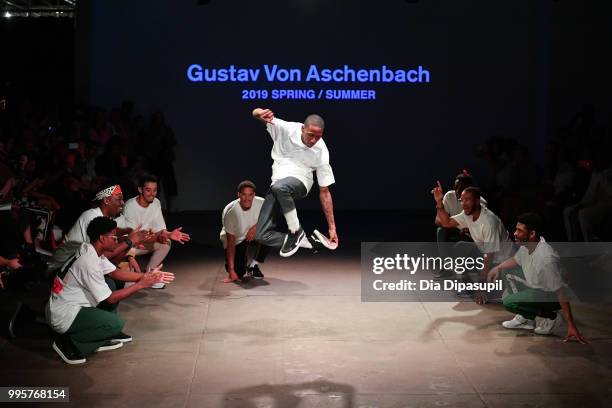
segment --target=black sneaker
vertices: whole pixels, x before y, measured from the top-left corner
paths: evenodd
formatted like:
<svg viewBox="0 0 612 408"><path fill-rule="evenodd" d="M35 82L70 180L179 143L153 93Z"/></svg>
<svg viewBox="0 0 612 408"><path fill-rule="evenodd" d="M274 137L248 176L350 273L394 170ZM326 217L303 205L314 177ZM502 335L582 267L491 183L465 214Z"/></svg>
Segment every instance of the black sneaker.
<svg viewBox="0 0 612 408"><path fill-rule="evenodd" d="M299 250L300 244L305 237L304 231L300 226L299 230L294 233L288 233L285 237L284 242L280 251L280 256L284 257L288 257L294 254Z"/></svg>
<svg viewBox="0 0 612 408"><path fill-rule="evenodd" d="M321 241L314 235L311 235L307 237L307 239L311 246L311 251L316 254L320 251L325 247Z"/></svg>
<svg viewBox="0 0 612 408"><path fill-rule="evenodd" d="M112 338L111 341L117 341L123 343L131 342L133 340L132 336L126 334L122 332L120 332L120 333Z"/></svg>
<svg viewBox="0 0 612 408"><path fill-rule="evenodd" d="M61 358L68 364L82 364L86 362L86 358L72 343L68 336L63 335L58 337L53 343L52 347Z"/></svg>
<svg viewBox="0 0 612 408"><path fill-rule="evenodd" d="M248 268L248 272L251 276L251 277L260 279L263 278L264 278L264 274L261 271L258 264L257 264L252 267Z"/></svg>

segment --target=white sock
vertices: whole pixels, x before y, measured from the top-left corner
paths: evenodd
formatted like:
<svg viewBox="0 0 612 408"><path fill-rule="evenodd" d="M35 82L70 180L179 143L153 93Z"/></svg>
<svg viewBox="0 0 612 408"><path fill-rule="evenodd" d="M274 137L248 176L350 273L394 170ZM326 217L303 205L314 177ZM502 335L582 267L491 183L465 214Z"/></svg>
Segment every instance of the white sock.
<svg viewBox="0 0 612 408"><path fill-rule="evenodd" d="M255 266L256 265L258 265L258 263L254 258L249 265L250 268L251 266L251 268Z"/></svg>
<svg viewBox="0 0 612 408"><path fill-rule="evenodd" d="M288 229L292 232L290 233L294 233L299 230L300 226L299 220L298 218L296 209L294 209L284 214L287 223Z"/></svg>
<svg viewBox="0 0 612 408"><path fill-rule="evenodd" d="M311 249L313 248L311 243L310 242L307 238L305 238L301 241L300 246L300 247L304 248Z"/></svg>

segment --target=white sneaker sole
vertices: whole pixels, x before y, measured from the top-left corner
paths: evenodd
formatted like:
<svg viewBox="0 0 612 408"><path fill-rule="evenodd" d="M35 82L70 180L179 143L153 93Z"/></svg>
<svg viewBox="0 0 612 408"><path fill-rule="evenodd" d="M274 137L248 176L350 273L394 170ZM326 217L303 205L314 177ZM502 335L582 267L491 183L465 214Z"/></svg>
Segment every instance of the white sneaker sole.
<svg viewBox="0 0 612 408"><path fill-rule="evenodd" d="M163 283L156 283L151 286L152 289L164 289L166 285Z"/></svg>
<svg viewBox="0 0 612 408"><path fill-rule="evenodd" d="M306 235L304 231L302 229L302 233L295 247L291 251L283 253L281 248L281 251L279 251L279 255L282 257L289 257L296 253L299 249L302 242L306 237ZM289 235L287 234L283 242L283 246L284 246L287 240Z"/></svg>
<svg viewBox="0 0 612 408"><path fill-rule="evenodd" d="M129 337L131 338L125 339L111 339L111 341L119 342L124 343L128 343L133 341L133 338Z"/></svg>
<svg viewBox="0 0 612 408"><path fill-rule="evenodd" d="M56 353L60 356L65 363L73 365L82 364L86 362L86 358L75 360L70 360L62 353L60 349L56 344L55 341L52 346L52 347Z"/></svg>
<svg viewBox="0 0 612 408"><path fill-rule="evenodd" d="M123 342L121 342L116 340L114 341L118 341L116 343L109 345L101 346L96 349L95 352L99 352L113 350L123 347Z"/></svg>
<svg viewBox="0 0 612 408"><path fill-rule="evenodd" d="M507 329L512 330L518 329L525 330L533 330L535 329L535 325L523 324L515 326L507 326L502 323L502 326Z"/></svg>
<svg viewBox="0 0 612 408"><path fill-rule="evenodd" d="M333 250L337 249L338 245L338 244L329 240L330 239L316 229L312 232L320 242L328 249Z"/></svg>

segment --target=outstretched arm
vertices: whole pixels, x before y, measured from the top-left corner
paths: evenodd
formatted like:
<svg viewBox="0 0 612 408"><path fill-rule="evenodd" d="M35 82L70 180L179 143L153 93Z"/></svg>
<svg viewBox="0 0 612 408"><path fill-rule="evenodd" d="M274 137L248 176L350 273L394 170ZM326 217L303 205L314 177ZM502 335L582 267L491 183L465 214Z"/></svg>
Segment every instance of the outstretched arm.
<svg viewBox="0 0 612 408"><path fill-rule="evenodd" d="M190 241L190 235L186 233L182 232L182 227L179 227L171 231L163 230L158 232L157 238L158 242L167 242L168 240L172 240L183 244Z"/></svg>
<svg viewBox="0 0 612 408"><path fill-rule="evenodd" d="M274 118L274 113L269 109L255 108L252 112L252 116L263 123L271 123Z"/></svg>
<svg viewBox="0 0 612 408"><path fill-rule="evenodd" d="M561 306L563 315L567 323L567 335L563 342L567 342L574 338L579 342L583 344L587 344L588 342L581 334L577 328L574 321L572 313L570 304L567 299L565 292L565 288L562 287L556 291L558 301Z"/></svg>
<svg viewBox="0 0 612 408"><path fill-rule="evenodd" d="M460 225L455 220L451 218L445 210L443 204L443 199L444 193L441 185L439 181L437 181L437 186L432 189L431 192L434 197L436 204L436 208L437 212L436 217L436 221L439 221L439 226L446 228L456 228Z"/></svg>
<svg viewBox="0 0 612 408"><path fill-rule="evenodd" d="M337 244L339 243L339 239L336 232L336 228L335 223L333 209L333 203L331 193L328 187L320 187L320 191L319 196L321 203L323 211L327 220L329 233L329 240Z"/></svg>
<svg viewBox="0 0 612 408"><path fill-rule="evenodd" d="M227 244L226 251L226 257L227 271L230 276L222 281L226 283L240 280L235 271L235 265L236 241L236 236L230 233L226 233Z"/></svg>
<svg viewBox="0 0 612 408"><path fill-rule="evenodd" d="M161 265L153 270L143 274L139 274L140 278L135 284L120 290L113 291L109 297L105 299L108 303L114 304L121 300L130 296L139 290L151 287L154 283L162 283L166 284L171 283L174 279L174 274L160 270Z"/></svg>

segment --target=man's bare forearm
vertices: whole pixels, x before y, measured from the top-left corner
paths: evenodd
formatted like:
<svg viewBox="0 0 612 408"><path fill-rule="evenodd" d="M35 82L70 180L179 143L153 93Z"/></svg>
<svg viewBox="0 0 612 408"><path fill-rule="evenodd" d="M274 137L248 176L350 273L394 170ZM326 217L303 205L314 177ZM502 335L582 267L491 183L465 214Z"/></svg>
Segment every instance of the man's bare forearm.
<svg viewBox="0 0 612 408"><path fill-rule="evenodd" d="M436 221L438 221L440 226L446 228L453 228L457 226L453 224L449 215L446 211L442 205L437 204L436 207L437 212L436 215Z"/></svg>
<svg viewBox="0 0 612 408"><path fill-rule="evenodd" d="M332 198L331 193L328 188L325 188L320 190L320 199L323 211L327 221L329 229L336 229L334 217L333 206L333 202Z"/></svg>
<svg viewBox="0 0 612 408"><path fill-rule="evenodd" d="M143 274L141 273L133 272L128 269L121 268L114 271L108 274L112 278L115 280L127 282L137 282L142 278Z"/></svg>
<svg viewBox="0 0 612 408"><path fill-rule="evenodd" d="M575 325L571 308L569 301L568 301L565 293L565 289L562 287L556 291L557 296L559 304L561 305L563 316L566 321L569 325L575 326Z"/></svg>
<svg viewBox="0 0 612 408"><path fill-rule="evenodd" d="M228 273L230 271L234 271L235 266L234 264L236 248L236 237L231 234L227 234L226 236L227 240L226 257L226 261L228 269Z"/></svg>
<svg viewBox="0 0 612 408"><path fill-rule="evenodd" d="M116 248L111 251L105 251L104 256L116 265L123 261L127 254L130 248L127 243L123 242L118 244Z"/></svg>

